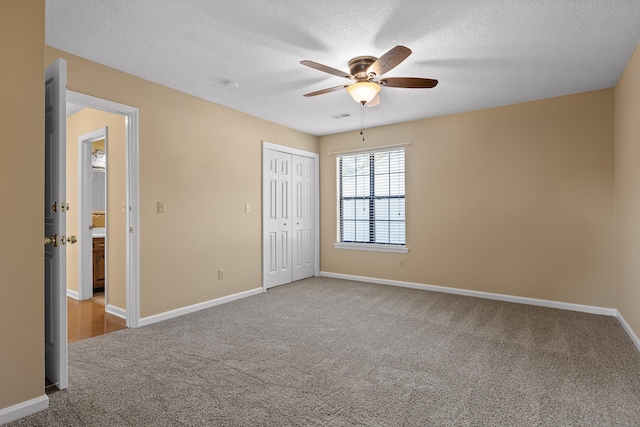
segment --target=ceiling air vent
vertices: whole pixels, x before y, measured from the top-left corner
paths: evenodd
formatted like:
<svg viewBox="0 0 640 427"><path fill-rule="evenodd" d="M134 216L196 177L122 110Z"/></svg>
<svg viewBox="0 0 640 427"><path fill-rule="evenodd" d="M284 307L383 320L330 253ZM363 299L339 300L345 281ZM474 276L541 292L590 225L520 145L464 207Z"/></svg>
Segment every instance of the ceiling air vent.
<svg viewBox="0 0 640 427"><path fill-rule="evenodd" d="M351 114L349 113L342 113L330 116L335 119L339 119L349 117L351 117Z"/></svg>

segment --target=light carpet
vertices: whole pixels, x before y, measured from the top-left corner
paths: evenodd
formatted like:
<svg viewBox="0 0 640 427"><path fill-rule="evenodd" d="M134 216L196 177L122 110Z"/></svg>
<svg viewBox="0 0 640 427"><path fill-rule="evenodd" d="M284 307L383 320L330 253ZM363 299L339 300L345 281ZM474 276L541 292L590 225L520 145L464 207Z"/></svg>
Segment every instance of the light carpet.
<svg viewBox="0 0 640 427"><path fill-rule="evenodd" d="M70 386L67 390L50 392L50 409L15 422L10 426L640 426L640 355L616 318L448 294L325 278L313 278L274 288L268 292L142 328L124 330L69 345Z"/></svg>

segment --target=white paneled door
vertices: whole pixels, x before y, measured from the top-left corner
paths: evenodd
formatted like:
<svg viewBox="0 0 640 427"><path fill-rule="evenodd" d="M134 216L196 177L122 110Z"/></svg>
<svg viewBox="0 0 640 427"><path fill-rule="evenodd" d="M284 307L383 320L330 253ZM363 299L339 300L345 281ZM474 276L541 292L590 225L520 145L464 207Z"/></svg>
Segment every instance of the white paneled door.
<svg viewBox="0 0 640 427"><path fill-rule="evenodd" d="M288 152L264 148L263 153L263 279L265 289L315 275L316 266L315 239L315 171L316 159Z"/></svg>
<svg viewBox="0 0 640 427"><path fill-rule="evenodd" d="M291 223L290 219L291 193L291 155L272 150L265 150L264 163L264 199L266 214L264 220L265 225L264 236L266 250L264 270L266 287L270 287L291 282Z"/></svg>
<svg viewBox="0 0 640 427"><path fill-rule="evenodd" d="M44 252L45 282L45 376L61 390L68 387L66 284L66 212L69 208L66 200L66 60L58 59L46 68L45 79L45 182L44 216L45 244Z"/></svg>
<svg viewBox="0 0 640 427"><path fill-rule="evenodd" d="M313 179L315 172L313 159L296 155L292 155L293 172L292 177L292 250L292 265L293 281L313 276L315 272L314 261L315 252L314 215Z"/></svg>

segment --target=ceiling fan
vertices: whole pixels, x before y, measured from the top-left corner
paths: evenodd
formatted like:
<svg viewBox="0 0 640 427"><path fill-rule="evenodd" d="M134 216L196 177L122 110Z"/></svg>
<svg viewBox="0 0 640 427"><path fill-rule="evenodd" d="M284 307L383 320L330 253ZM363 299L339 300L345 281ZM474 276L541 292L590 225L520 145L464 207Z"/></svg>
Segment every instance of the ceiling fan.
<svg viewBox="0 0 640 427"><path fill-rule="evenodd" d="M332 87L305 94L305 97L315 96L340 90L346 88L347 92L358 102L364 105L371 106L379 105L380 99L378 95L382 86L401 88L432 88L439 84L437 80L432 79L408 77L397 77L379 78L384 74L390 71L406 59L412 52L409 48L402 46L396 46L378 58L370 56L359 56L351 59L348 63L350 73L308 60L302 60L301 64L320 71L355 81L354 83Z"/></svg>

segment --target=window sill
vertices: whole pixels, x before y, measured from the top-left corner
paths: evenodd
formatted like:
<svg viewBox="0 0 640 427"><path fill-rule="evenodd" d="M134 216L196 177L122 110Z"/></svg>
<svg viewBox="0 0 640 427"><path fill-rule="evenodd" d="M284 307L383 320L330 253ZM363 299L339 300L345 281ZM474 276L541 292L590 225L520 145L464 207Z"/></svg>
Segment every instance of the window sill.
<svg viewBox="0 0 640 427"><path fill-rule="evenodd" d="M338 242L334 244L334 248L339 249L357 250L368 251L382 252L403 253L408 253L409 249L404 245L390 245L382 244L360 243L354 243Z"/></svg>

